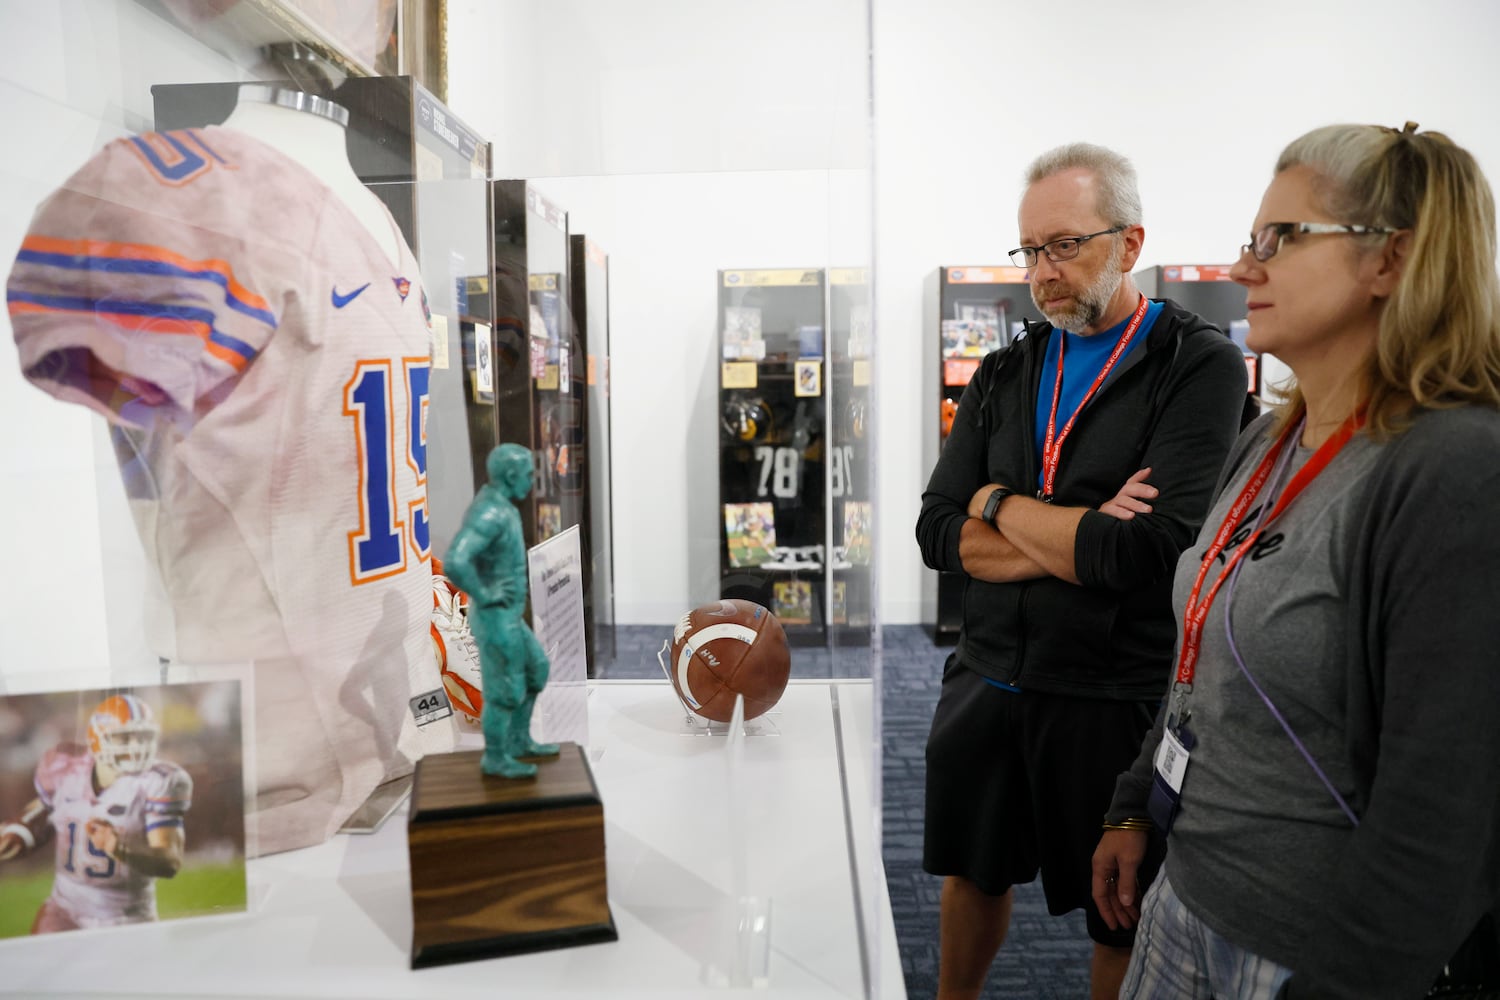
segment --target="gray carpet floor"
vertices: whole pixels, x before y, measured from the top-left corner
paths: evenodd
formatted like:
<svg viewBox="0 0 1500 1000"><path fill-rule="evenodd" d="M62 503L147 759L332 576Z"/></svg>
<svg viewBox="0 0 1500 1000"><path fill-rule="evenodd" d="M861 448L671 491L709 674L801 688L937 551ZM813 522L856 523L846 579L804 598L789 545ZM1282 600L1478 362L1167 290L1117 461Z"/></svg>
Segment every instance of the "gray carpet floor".
<svg viewBox="0 0 1500 1000"><path fill-rule="evenodd" d="M936 993L940 880L921 870L925 741L938 694L942 665L950 649L934 645L927 631L918 626L886 626L882 631L883 858L907 992L911 1000L928 1000ZM992 968L984 996L988 1000L1075 1000L1088 994L1089 945L1081 911L1057 918L1048 914L1039 883L1017 887L1010 936ZM660 678L656 652L672 628L667 626L621 626L600 632L595 675L603 679ZM815 677L869 676L869 649L844 646L836 650L800 648L794 650L795 676Z"/></svg>

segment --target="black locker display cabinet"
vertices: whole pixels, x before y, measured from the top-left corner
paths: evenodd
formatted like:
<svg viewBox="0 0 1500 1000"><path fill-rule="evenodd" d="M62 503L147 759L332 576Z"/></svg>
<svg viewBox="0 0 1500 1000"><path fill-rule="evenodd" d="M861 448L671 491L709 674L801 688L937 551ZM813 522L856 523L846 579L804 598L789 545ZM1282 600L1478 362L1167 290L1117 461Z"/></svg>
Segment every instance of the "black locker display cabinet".
<svg viewBox="0 0 1500 1000"><path fill-rule="evenodd" d="M828 505L832 555L827 600L827 620L838 645L867 645L873 618L873 507L871 466L872 454L872 307L868 268L831 268L828 273L829 356L828 361Z"/></svg>
<svg viewBox="0 0 1500 1000"><path fill-rule="evenodd" d="M1045 322L1031 297L1026 269L1007 265L941 267L928 279L924 304L929 350L928 383L937 389L934 411L936 430L925 434L928 445L923 451L927 461L919 493L944 444L963 391L984 357L1023 335L1024 321ZM959 573L937 572L933 640L941 644L956 643L962 621L962 607L965 578Z"/></svg>
<svg viewBox="0 0 1500 1000"><path fill-rule="evenodd" d="M1231 265L1200 265L1158 265L1135 272L1135 279L1142 292L1150 298L1168 299L1206 319L1227 333L1242 351L1247 369L1247 390L1250 397L1259 396L1261 389L1260 357L1245 343L1248 332L1247 309L1247 290L1230 278ZM1260 411L1258 401L1247 397L1245 416L1247 421Z"/></svg>
<svg viewBox="0 0 1500 1000"><path fill-rule="evenodd" d="M581 423L586 430L587 489L584 494L585 547L583 554L585 619L590 677L597 656L615 657L615 597L613 559L611 442L609 290L608 257L600 245L584 235L570 234L571 311L585 360L580 370L583 380Z"/></svg>
<svg viewBox="0 0 1500 1000"><path fill-rule="evenodd" d="M825 490L826 404L825 272L820 269L764 269L718 271L721 568L720 597L753 600L776 613L793 645L823 645L827 637L829 582L829 521Z"/></svg>
<svg viewBox="0 0 1500 1000"><path fill-rule="evenodd" d="M575 526L579 529L580 556L586 567L594 550L589 504L592 461L588 419L588 353L575 313L567 213L525 180L492 181L494 269L490 289L495 319L490 346L496 434L501 443L518 443L533 453L535 472L533 490L519 505L526 546L531 547ZM586 585L584 607L587 673L595 673L594 616L598 607L589 600Z"/></svg>
<svg viewBox="0 0 1500 1000"><path fill-rule="evenodd" d="M524 180L499 180L491 184L494 215L494 272L491 286L495 317L492 351L492 379L480 380L493 386L497 439L502 443L517 443L533 452L536 471L533 491L519 504L527 546L543 541L568 527L582 523L586 459L582 425L581 381L583 358L572 323L569 297L567 213Z"/></svg>

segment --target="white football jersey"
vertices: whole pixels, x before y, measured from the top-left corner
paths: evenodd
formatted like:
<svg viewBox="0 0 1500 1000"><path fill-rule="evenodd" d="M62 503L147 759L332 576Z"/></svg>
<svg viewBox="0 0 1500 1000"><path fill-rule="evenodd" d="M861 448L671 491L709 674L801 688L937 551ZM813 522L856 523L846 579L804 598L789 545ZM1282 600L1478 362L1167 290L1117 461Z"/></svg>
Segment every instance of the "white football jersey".
<svg viewBox="0 0 1500 1000"><path fill-rule="evenodd" d="M152 634L158 653L188 663L255 662L257 771L251 849L266 853L323 841L385 780L408 772L416 755L452 749L452 719L417 730L419 696L442 689L428 638L431 580L425 468L430 339L417 264L391 221L402 255L393 262L341 200L295 160L240 132L209 128L147 134L111 142L38 208L8 282L8 305L23 370L30 381L61 399L88 406L112 421L124 481L147 556L158 569L171 620Z"/></svg>
<svg viewBox="0 0 1500 1000"><path fill-rule="evenodd" d="M46 753L35 771L35 786L41 802L51 810L49 820L54 830L55 874L51 897L83 928L156 919L155 880L93 848L86 831L89 819L105 819L115 827L122 845L139 850L150 830L163 826L182 827L192 799L192 779L180 766L160 759L140 774L119 774L109 787L96 794L93 781L94 760L83 745L65 743Z"/></svg>

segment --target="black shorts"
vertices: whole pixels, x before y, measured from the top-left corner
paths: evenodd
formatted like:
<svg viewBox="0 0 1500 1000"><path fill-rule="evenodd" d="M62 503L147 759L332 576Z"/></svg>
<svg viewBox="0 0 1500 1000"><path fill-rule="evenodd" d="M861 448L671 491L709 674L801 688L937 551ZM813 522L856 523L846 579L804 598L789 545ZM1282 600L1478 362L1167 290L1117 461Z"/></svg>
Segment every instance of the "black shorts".
<svg viewBox="0 0 1500 1000"><path fill-rule="evenodd" d="M1091 861L1118 775L1132 764L1154 720L1156 703L1100 700L998 688L949 657L926 751L926 801L923 868L930 874L963 876L987 894L1001 895L1014 884L1033 882L1040 870L1049 911L1055 916L1083 907L1090 939L1109 946L1130 947L1134 930L1110 930L1098 913L1091 894ZM1141 896L1165 855L1165 838L1155 834L1140 874Z"/></svg>

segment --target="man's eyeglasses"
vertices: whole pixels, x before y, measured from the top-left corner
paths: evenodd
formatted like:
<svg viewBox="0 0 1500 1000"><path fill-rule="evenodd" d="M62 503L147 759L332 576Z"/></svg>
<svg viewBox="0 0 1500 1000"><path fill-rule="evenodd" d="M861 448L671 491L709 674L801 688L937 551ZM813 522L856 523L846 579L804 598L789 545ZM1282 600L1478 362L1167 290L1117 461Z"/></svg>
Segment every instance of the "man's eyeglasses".
<svg viewBox="0 0 1500 1000"><path fill-rule="evenodd" d="M1252 233L1251 242L1241 246L1241 253L1251 253L1258 262L1268 261L1278 253L1285 238L1293 234L1322 234L1355 235L1390 234L1396 230L1371 226L1323 223L1297 222L1276 222L1267 224Z"/></svg>
<svg viewBox="0 0 1500 1000"><path fill-rule="evenodd" d="M1050 261L1058 263L1077 258L1084 243L1097 237L1118 233L1124 230L1126 226L1115 226L1108 229L1082 236L1060 238L1036 247L1021 247L1010 251L1008 255L1016 266L1030 268L1036 265L1039 254L1045 254Z"/></svg>

